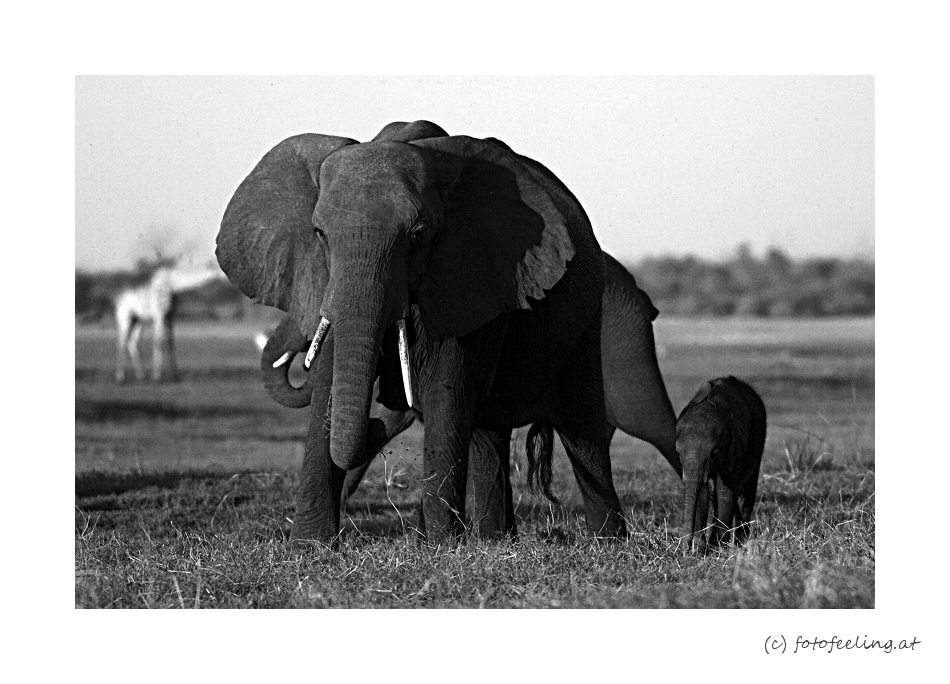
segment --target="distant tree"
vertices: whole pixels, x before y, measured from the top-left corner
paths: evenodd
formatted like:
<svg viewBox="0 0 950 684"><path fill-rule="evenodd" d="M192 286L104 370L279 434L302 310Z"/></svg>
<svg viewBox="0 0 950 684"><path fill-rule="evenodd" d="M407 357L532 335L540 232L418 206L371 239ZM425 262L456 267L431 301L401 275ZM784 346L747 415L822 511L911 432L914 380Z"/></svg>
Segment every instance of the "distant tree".
<svg viewBox="0 0 950 684"><path fill-rule="evenodd" d="M668 256L646 258L632 268L638 282L661 312L685 315L795 316L800 317L866 315L874 315L874 264L860 259L845 260L825 257L795 261L779 248L770 248L762 258L756 258L749 244L743 243L730 257L720 262L703 261L693 256L680 257Z"/></svg>
<svg viewBox="0 0 950 684"><path fill-rule="evenodd" d="M766 266L771 273L777 275L785 275L792 269L792 261L782 250L773 247L769 249L766 255Z"/></svg>

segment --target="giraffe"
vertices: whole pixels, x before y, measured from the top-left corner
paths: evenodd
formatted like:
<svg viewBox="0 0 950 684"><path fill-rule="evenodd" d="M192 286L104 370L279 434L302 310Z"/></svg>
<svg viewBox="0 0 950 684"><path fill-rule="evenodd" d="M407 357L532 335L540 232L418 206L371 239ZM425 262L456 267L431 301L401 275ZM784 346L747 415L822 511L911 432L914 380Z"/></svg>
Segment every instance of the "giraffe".
<svg viewBox="0 0 950 684"><path fill-rule="evenodd" d="M216 264L210 264L199 270L185 269L176 265L160 267L145 284L124 289L114 299L117 334L117 356L116 379L120 383L126 380L126 353L129 358L137 380L143 380L145 376L138 350L138 344L144 323L151 322L153 326L153 379L157 382L163 379L178 379L178 370L174 352L173 321L176 294L197 288L222 275Z"/></svg>

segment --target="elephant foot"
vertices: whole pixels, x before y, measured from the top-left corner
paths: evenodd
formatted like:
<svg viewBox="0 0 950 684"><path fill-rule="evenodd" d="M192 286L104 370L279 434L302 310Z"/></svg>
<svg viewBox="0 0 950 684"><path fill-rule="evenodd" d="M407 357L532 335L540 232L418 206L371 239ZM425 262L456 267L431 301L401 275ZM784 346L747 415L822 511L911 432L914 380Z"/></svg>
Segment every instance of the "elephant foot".
<svg viewBox="0 0 950 684"><path fill-rule="evenodd" d="M336 537L329 541L323 541L315 539L297 538L291 535L290 544L295 548L316 553L320 553L328 551L334 552L339 550L340 544L340 538Z"/></svg>
<svg viewBox="0 0 950 684"><path fill-rule="evenodd" d="M475 525L469 528L473 537L481 540L494 541L508 540L516 538L517 534L517 529L513 526L509 528L500 528L496 526Z"/></svg>
<svg viewBox="0 0 950 684"><path fill-rule="evenodd" d="M735 544L740 547L748 541L752 534L752 523L748 522L739 525L734 533Z"/></svg>
<svg viewBox="0 0 950 684"><path fill-rule="evenodd" d="M457 534L441 535L437 537L433 537L433 535L429 534L422 538L422 543L429 548L434 550L443 549L452 549L457 547L463 542L463 536Z"/></svg>
<svg viewBox="0 0 950 684"><path fill-rule="evenodd" d="M419 532L422 542L431 548L457 546L465 537L468 530L454 518L442 524L435 524L431 519L427 519L424 508L420 505L419 514Z"/></svg>
<svg viewBox="0 0 950 684"><path fill-rule="evenodd" d="M290 530L290 540L292 544L315 544L321 546L334 548L338 545L341 534L338 522L326 519L317 515L310 515L311 510L296 514Z"/></svg>
<svg viewBox="0 0 950 684"><path fill-rule="evenodd" d="M454 526L436 526L430 521L427 523L420 515L420 531L424 542L431 547L454 546L458 544L465 535L466 531L464 527L458 528Z"/></svg>
<svg viewBox="0 0 950 684"><path fill-rule="evenodd" d="M681 554L685 556L692 555L705 555L709 548L704 535L701 533L687 535L681 538L679 544L679 550Z"/></svg>
<svg viewBox="0 0 950 684"><path fill-rule="evenodd" d="M711 549L726 551L732 548L741 546L742 540L740 532L742 525L741 527L725 529L719 529L715 530L710 534L709 547Z"/></svg>
<svg viewBox="0 0 950 684"><path fill-rule="evenodd" d="M290 536L290 542L296 546L311 546L315 548L329 548L334 549L339 546L340 538L340 533L335 533L331 534L316 528L304 526L299 526L295 523L292 528Z"/></svg>
<svg viewBox="0 0 950 684"><path fill-rule="evenodd" d="M517 531L514 520L510 520L508 515L501 515L496 506L478 516L473 516L467 526L468 533L480 539L493 540L500 540L514 537Z"/></svg>
<svg viewBox="0 0 950 684"><path fill-rule="evenodd" d="M628 535L625 522L621 514L611 510L606 516L600 519L588 520L588 528L590 532L595 538L602 539L619 539L626 538Z"/></svg>

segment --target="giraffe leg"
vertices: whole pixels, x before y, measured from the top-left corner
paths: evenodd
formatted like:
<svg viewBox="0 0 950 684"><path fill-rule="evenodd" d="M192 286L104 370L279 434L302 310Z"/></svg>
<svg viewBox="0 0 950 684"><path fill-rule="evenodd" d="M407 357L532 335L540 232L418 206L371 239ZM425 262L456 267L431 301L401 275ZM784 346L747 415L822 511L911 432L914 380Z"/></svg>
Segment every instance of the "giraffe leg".
<svg viewBox="0 0 950 684"><path fill-rule="evenodd" d="M165 322L162 318L156 317L153 328L153 364L152 373L154 382L159 382L162 380L164 368L164 349L167 337L167 331Z"/></svg>
<svg viewBox="0 0 950 684"><path fill-rule="evenodd" d="M127 345L127 350L135 376L138 381L143 381L145 376L139 353L138 346L139 340L142 330L142 325L140 321L133 321Z"/></svg>
<svg viewBox="0 0 950 684"><path fill-rule="evenodd" d="M172 315L170 313L166 322L166 333L167 361L168 370L167 379L172 382L176 382L180 379L175 351L174 338L174 328Z"/></svg>
<svg viewBox="0 0 950 684"><path fill-rule="evenodd" d="M116 326L117 332L116 355L116 366L115 377L117 382L121 383L125 382L126 351L129 340L130 327L131 322L127 315L121 309L116 311Z"/></svg>

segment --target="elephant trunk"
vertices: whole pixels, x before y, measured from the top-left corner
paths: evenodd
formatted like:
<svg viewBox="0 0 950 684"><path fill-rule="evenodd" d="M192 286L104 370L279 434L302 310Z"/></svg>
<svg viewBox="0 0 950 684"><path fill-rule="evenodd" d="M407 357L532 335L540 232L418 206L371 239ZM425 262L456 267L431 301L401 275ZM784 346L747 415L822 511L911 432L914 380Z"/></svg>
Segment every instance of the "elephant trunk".
<svg viewBox="0 0 950 684"><path fill-rule="evenodd" d="M676 450L676 415L673 410L657 359L651 313L655 316L655 311L633 282L620 286L629 275L621 266L606 259L608 282L602 301L603 309L601 343L606 404L608 420L614 426L655 446L663 455L681 478L683 472L681 460Z"/></svg>
<svg viewBox="0 0 950 684"><path fill-rule="evenodd" d="M330 452L334 463L341 468L350 469L360 466L366 460L365 443L378 351L379 326L375 321L342 321L334 326L336 339L333 366L333 384L331 406Z"/></svg>
<svg viewBox="0 0 950 684"><path fill-rule="evenodd" d="M357 245L354 249L340 251L331 262L331 272L321 314L329 320L334 336L333 383L331 404L330 451L333 462L342 469L353 469L366 461L365 443L378 357L384 332L390 323L396 323L394 314L403 312L408 300L405 253L395 247L395 237L365 228L345 245Z"/></svg>
<svg viewBox="0 0 950 684"><path fill-rule="evenodd" d="M705 479L699 471L689 468L684 471L684 494L682 525L682 543L685 549L689 550L702 543L702 537L708 514L708 495Z"/></svg>
<svg viewBox="0 0 950 684"><path fill-rule="evenodd" d="M296 354L306 348L307 341L291 318L287 316L270 336L261 354L260 369L265 390L278 404L290 408L301 408L310 404L313 387L313 374L308 374L306 383L299 387L295 387L290 383L289 374L292 360Z"/></svg>

